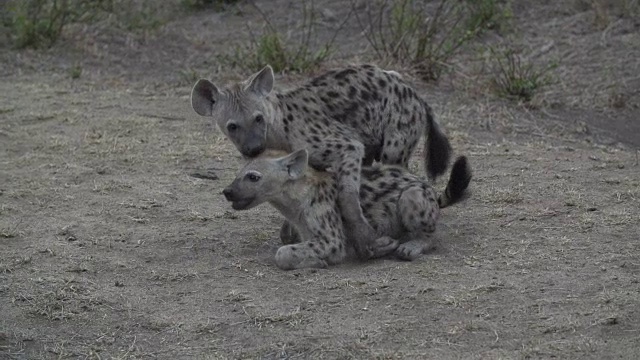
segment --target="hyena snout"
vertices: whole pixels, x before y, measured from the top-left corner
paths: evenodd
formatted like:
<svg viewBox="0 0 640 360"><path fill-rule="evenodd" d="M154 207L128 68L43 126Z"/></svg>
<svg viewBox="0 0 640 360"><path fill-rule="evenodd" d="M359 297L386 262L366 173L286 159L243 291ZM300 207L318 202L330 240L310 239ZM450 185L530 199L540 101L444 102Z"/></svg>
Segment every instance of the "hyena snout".
<svg viewBox="0 0 640 360"><path fill-rule="evenodd" d="M259 144L257 143L251 144L252 143L242 146L241 152L246 156L250 158L256 157L264 152L266 148L264 144Z"/></svg>
<svg viewBox="0 0 640 360"><path fill-rule="evenodd" d="M225 197L227 201L234 201L234 200L236 197L234 192L232 188L230 187L226 187L222 192L222 193Z"/></svg>

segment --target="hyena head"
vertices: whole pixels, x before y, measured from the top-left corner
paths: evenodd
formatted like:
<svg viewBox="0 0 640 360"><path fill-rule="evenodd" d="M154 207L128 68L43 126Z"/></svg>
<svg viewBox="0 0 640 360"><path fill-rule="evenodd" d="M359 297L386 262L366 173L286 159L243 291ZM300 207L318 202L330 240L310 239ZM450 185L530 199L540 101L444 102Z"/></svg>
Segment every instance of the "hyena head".
<svg viewBox="0 0 640 360"><path fill-rule="evenodd" d="M250 161L237 175L232 184L227 187L222 191L227 201L232 202L233 209L238 210L246 210L268 201L278 201L287 191L288 187L287 185L300 179L304 176L308 165L308 155L307 150L303 149L294 152L285 156L275 157L269 151L263 155Z"/></svg>
<svg viewBox="0 0 640 360"><path fill-rule="evenodd" d="M246 80L233 84L229 87L220 89L209 80L201 79L194 85L191 95L192 108L201 116L212 116L224 133L244 156L252 158L262 153L266 148L268 126L273 120L273 107L267 98L273 89L274 77L272 68L268 65L260 71L252 75Z"/></svg>

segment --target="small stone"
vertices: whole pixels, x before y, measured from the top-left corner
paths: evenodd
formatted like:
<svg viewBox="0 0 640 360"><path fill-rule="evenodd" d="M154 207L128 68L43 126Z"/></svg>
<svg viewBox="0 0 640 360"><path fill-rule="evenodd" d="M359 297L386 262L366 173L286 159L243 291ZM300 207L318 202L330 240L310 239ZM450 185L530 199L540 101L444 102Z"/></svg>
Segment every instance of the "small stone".
<svg viewBox="0 0 640 360"><path fill-rule="evenodd" d="M207 169L203 170L197 170L189 175L192 177L201 179L212 180L218 180L219 178L215 171L211 169Z"/></svg>

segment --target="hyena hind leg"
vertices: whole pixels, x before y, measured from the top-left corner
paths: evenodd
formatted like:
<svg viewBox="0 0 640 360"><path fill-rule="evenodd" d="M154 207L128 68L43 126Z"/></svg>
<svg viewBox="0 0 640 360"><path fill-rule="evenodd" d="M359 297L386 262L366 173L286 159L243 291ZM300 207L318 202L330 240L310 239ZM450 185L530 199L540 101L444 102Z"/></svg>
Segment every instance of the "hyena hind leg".
<svg viewBox="0 0 640 360"><path fill-rule="evenodd" d="M398 202L398 209L404 228L407 233L402 238L401 243L395 251L395 256L401 259L411 261L416 259L433 247L433 242L431 236L435 230L437 220L439 216L439 208L437 204L437 196L434 190L424 184L412 186L403 191Z"/></svg>

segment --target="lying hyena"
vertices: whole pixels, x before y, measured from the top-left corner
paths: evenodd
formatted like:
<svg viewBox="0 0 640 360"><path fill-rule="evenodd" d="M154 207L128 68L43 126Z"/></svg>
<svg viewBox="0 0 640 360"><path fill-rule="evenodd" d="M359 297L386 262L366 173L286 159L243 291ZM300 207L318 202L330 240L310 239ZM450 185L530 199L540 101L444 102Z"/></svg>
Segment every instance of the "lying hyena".
<svg viewBox="0 0 640 360"><path fill-rule="evenodd" d="M300 235L302 243L281 246L276 254L276 263L282 269L321 268L342 262L347 254L347 239L339 205L338 179L335 173L318 171L308 168L308 152L303 149L282 157L274 157L274 152L267 153L249 162L239 173L231 185L222 192L235 210L246 210L268 201L293 225ZM414 260L431 246L430 236L435 230L440 209L462 200L471 179L471 171L466 158L462 155L455 162L445 191L439 197L426 180L411 174L404 167L384 165L362 168L360 199L363 214L376 231L376 240L385 243L400 242L394 254L404 260Z"/></svg>
<svg viewBox="0 0 640 360"><path fill-rule="evenodd" d="M362 164L370 164L375 160L405 167L421 136L425 134L426 167L428 175L433 178L445 172L450 156L450 144L433 117L431 109L412 87L395 72L368 65L361 65L330 71L293 90L281 93L273 92L274 74L269 66L245 80L225 88L219 88L209 81L202 79L195 84L191 97L193 109L202 116L212 116L224 133L245 157L256 157L266 149L277 149L289 152L300 149L308 149L310 166L322 170L330 167L336 171L340 208L359 257L366 258L383 255L395 249L398 243L384 243L384 239L376 239L375 232L362 213L359 195ZM288 225L285 221L282 234L286 234Z"/></svg>

